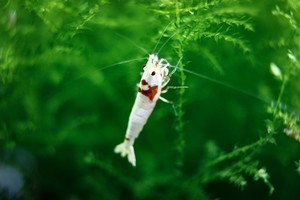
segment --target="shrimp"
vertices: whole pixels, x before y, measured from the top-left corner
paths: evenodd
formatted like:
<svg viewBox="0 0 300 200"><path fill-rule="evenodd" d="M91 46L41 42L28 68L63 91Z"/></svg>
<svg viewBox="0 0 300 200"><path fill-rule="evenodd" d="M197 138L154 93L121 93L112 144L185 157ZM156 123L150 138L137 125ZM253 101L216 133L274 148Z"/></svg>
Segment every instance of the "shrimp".
<svg viewBox="0 0 300 200"><path fill-rule="evenodd" d="M160 96L162 92L163 93L167 91L161 89L165 88L170 80L171 75L175 72L176 68L169 74L169 70L168 67L172 65L170 65L167 60L158 58L157 54L150 54L147 62L142 69L144 70L142 75L141 80L138 85L138 92L132 109L130 114L126 133L125 137L124 142L118 145L114 149L115 153L120 153L122 157L127 157L129 162L134 166L136 166L136 161L134 149L133 147L135 140L139 135L147 121L153 110L155 106L158 99L160 99L165 102L169 101Z"/></svg>

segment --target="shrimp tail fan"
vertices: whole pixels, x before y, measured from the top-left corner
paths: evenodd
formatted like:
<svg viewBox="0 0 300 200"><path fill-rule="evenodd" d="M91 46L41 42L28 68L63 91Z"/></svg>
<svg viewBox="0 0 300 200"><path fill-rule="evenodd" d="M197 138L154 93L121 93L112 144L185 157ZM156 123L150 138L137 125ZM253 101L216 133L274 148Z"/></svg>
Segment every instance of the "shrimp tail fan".
<svg viewBox="0 0 300 200"><path fill-rule="evenodd" d="M121 154L122 157L126 157L127 156L129 162L135 167L136 165L136 161L134 149L132 145L128 145L125 140L124 142L120 144L115 147L114 152L118 154Z"/></svg>

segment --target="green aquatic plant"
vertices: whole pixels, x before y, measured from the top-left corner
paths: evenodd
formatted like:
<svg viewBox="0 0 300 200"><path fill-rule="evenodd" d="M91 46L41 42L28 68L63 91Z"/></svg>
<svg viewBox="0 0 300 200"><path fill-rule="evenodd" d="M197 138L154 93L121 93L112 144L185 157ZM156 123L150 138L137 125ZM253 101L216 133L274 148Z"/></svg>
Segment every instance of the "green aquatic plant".
<svg viewBox="0 0 300 200"><path fill-rule="evenodd" d="M7 197L8 184L4 180L0 185L0 198L43 199L119 199L123 198L134 199L236 199L297 198L299 175L299 143L300 139L299 116L299 20L299 3L294 0L271 1L211 0L179 1L162 0L156 1L105 1L100 0L80 1L47 1L28 0L24 1L0 1L0 166L9 166L22 175L22 189ZM160 57L166 58L177 70L170 82L171 86L180 86L175 90L171 90L164 96L173 102L172 106L159 102L136 143L137 168L132 168L126 161L113 153L114 146L123 138L129 113L137 91L134 85L138 82L145 51L152 53L153 48L157 50Z"/></svg>

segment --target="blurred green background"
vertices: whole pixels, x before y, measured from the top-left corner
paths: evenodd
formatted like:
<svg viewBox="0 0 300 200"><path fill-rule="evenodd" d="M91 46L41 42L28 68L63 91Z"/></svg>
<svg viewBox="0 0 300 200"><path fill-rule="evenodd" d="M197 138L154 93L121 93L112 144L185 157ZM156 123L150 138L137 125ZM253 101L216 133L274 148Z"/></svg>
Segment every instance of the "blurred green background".
<svg viewBox="0 0 300 200"><path fill-rule="evenodd" d="M300 195L300 141L299 114L300 110L299 63L299 41L300 3L296 0L241 1L237 0L159 1L122 1L94 0L88 1L0 0L0 199L205 199L297 199ZM160 55L174 65L182 58L177 70L169 84L173 86L188 86L188 89L170 90L164 97L174 102L173 106L159 101L135 144L137 167L133 167L123 158L113 152L114 146L123 141L129 116L135 97L142 67L148 55L142 48L151 54L157 43Z"/></svg>

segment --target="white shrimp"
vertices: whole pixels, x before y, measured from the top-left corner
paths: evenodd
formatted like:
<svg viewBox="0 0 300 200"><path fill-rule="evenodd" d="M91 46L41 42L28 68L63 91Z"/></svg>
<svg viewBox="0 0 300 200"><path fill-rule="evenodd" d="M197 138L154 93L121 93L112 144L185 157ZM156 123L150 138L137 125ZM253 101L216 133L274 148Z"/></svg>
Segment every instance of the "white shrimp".
<svg viewBox="0 0 300 200"><path fill-rule="evenodd" d="M115 153L120 153L122 157L127 156L130 163L134 166L136 165L136 160L133 145L135 140L139 134L142 130L154 108L158 99L168 102L168 101L160 96L164 91L161 90L168 84L171 75L175 72L176 68L169 74L168 66L169 68L170 64L164 59L159 59L156 54L150 54L147 63L143 68L144 72L143 72L141 80L138 85L138 93L135 100L132 110L130 114L128 125L124 142L118 145L114 149Z"/></svg>

